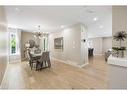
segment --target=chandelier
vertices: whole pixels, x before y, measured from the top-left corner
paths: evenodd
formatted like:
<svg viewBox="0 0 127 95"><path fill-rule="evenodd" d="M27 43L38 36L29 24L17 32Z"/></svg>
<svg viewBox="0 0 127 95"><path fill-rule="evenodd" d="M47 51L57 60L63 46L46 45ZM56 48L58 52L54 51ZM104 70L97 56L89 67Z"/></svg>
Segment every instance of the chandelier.
<svg viewBox="0 0 127 95"><path fill-rule="evenodd" d="M49 33L41 32L40 28L40 24L38 27L38 31L36 33L35 31L34 37L40 39L47 36L48 34Z"/></svg>

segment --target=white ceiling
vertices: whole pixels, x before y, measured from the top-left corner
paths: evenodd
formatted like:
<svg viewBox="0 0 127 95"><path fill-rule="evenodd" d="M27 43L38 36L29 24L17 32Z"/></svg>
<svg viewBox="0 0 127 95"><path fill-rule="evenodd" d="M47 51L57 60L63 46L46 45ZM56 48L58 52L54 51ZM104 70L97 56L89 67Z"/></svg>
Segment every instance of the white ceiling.
<svg viewBox="0 0 127 95"><path fill-rule="evenodd" d="M62 24L64 27L77 23L81 23L85 24L88 28L88 33L89 37L96 37L101 36L99 37L111 36L112 34L112 7L110 6L5 6L6 13L7 17L8 25L11 27L15 27L20 28L26 31L32 32L37 30L38 29L37 26L40 25L41 25L41 30L44 31L49 32L53 32L60 31ZM97 17L97 21L94 21L93 18Z"/></svg>

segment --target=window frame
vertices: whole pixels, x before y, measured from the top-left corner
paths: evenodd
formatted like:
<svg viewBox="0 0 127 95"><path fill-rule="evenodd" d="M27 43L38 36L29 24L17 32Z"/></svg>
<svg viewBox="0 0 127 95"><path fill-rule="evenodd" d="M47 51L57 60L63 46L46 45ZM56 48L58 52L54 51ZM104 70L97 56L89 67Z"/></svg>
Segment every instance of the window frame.
<svg viewBox="0 0 127 95"><path fill-rule="evenodd" d="M19 54L18 49L18 38L16 37L18 37L17 33L13 32L11 32L9 33L10 41L10 46L9 44L10 50L10 55L15 55ZM12 39L11 36L14 35L15 35L16 43L16 48L15 53L12 53L11 40Z"/></svg>

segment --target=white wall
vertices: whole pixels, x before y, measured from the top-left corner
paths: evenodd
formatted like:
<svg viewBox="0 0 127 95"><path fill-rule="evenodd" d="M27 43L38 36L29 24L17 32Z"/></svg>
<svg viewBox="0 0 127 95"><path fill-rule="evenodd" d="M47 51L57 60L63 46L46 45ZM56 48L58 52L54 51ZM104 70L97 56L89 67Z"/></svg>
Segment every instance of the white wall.
<svg viewBox="0 0 127 95"><path fill-rule="evenodd" d="M88 61L88 32L86 31L88 31L86 26L82 24L81 27L81 60L82 62L80 63L86 63L87 65ZM85 39L85 43L84 41Z"/></svg>
<svg viewBox="0 0 127 95"><path fill-rule="evenodd" d="M102 40L103 41L102 37L99 37L95 38L91 38L88 40L92 42L92 46L94 49L93 53L95 54L93 55L102 55L102 42L103 44Z"/></svg>
<svg viewBox="0 0 127 95"><path fill-rule="evenodd" d="M93 51L94 55L101 55L105 53L108 49L112 49L112 37L99 37L95 38L90 38L87 40L92 42L92 46L94 49L94 53Z"/></svg>
<svg viewBox="0 0 127 95"><path fill-rule="evenodd" d="M112 29L113 35L119 31L126 31L127 34L127 6L113 6L112 11L112 21L113 19L112 24ZM119 45L118 41L113 40L113 46L119 46ZM127 49L127 38L123 43L122 41L122 46L125 46ZM127 56L127 51L126 49L125 56L126 58Z"/></svg>
<svg viewBox="0 0 127 95"><path fill-rule="evenodd" d="M102 45L104 46L102 46L103 54L109 49L112 49L112 37L105 37L104 36L103 41Z"/></svg>
<svg viewBox="0 0 127 95"><path fill-rule="evenodd" d="M52 32L49 36L49 49L51 52L51 56L60 60L67 61L65 62L72 63L73 65L77 64L81 64L81 25L79 24L77 24L66 28L59 32L53 33ZM64 43L63 52L61 52L57 50L54 49L54 38L58 38L56 37L63 37Z"/></svg>

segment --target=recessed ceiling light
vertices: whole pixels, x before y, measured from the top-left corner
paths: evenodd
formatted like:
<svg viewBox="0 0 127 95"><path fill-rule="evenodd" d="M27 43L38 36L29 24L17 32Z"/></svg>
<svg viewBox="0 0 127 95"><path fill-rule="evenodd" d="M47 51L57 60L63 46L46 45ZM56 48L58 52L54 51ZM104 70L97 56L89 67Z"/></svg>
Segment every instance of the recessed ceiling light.
<svg viewBox="0 0 127 95"><path fill-rule="evenodd" d="M95 21L97 21L99 19L96 17L92 19Z"/></svg>
<svg viewBox="0 0 127 95"><path fill-rule="evenodd" d="M103 25L100 25L99 28L102 29L103 27Z"/></svg>
<svg viewBox="0 0 127 95"><path fill-rule="evenodd" d="M64 28L64 25L59 26L62 28Z"/></svg>
<svg viewBox="0 0 127 95"><path fill-rule="evenodd" d="M15 8L15 10L19 12L20 11L19 8Z"/></svg>

